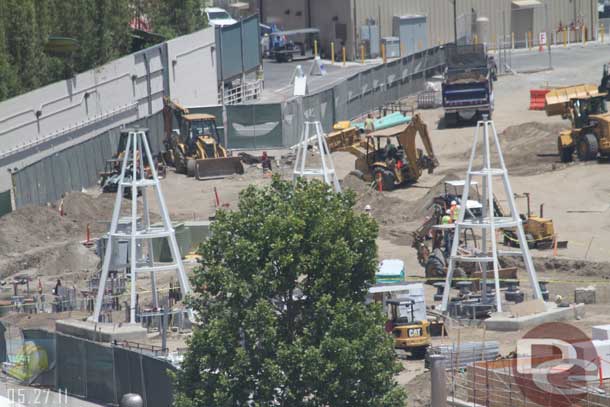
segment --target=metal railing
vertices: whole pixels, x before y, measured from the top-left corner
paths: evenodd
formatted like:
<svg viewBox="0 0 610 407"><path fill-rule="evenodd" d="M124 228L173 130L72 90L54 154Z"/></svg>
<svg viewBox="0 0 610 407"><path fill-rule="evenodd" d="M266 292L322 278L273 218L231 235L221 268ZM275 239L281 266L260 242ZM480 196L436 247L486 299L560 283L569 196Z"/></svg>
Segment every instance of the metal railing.
<svg viewBox="0 0 610 407"><path fill-rule="evenodd" d="M240 82L240 84L236 86L219 93L219 104L230 105L240 104L243 103L260 99L263 89L263 81L258 79L253 81L246 81Z"/></svg>

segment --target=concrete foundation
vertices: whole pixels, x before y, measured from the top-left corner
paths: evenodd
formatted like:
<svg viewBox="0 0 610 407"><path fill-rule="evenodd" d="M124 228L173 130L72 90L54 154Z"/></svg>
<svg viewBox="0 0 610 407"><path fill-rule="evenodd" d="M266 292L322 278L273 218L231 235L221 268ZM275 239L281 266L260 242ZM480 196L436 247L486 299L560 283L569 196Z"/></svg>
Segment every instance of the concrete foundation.
<svg viewBox="0 0 610 407"><path fill-rule="evenodd" d="M60 320L56 321L56 332L98 342L129 341L133 341L142 342L146 340L147 329L137 324L122 324L122 325L106 323L93 323L88 321L72 320Z"/></svg>
<svg viewBox="0 0 610 407"><path fill-rule="evenodd" d="M584 304L577 304L562 308L553 303L546 303L547 310L544 312L518 317L514 317L508 313L498 313L494 314L488 319L484 323L488 330L497 331L516 331L537 326L546 323L572 320L582 318L585 313Z"/></svg>

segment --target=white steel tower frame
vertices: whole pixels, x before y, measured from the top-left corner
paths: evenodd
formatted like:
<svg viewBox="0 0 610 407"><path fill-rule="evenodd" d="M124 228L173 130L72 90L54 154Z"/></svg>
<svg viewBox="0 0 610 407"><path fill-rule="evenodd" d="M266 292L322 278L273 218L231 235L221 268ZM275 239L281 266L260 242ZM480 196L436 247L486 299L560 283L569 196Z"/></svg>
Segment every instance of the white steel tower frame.
<svg viewBox="0 0 610 407"><path fill-rule="evenodd" d="M499 262L498 258L502 256L522 256L535 299L541 299L542 297L535 269L532 261L519 212L516 207L498 136L493 122L484 117L482 121L477 122L461 203L468 202L473 175L482 177L482 217L465 220L465 204L464 209L459 211L458 219L456 223L450 255L441 308L443 312L447 312L451 285L456 263L463 262L479 263L482 273L482 298L485 299L488 264L493 264L493 276L495 284L495 292L496 310L502 313L502 304L500 292ZM469 256L458 256L459 238L462 231L468 228L481 231L482 241L482 248L481 255ZM493 177L501 177L508 203L510 212L510 217L496 217L494 211ZM519 244L519 250L502 251L498 249L497 235L496 231L504 228L516 228ZM477 153L478 144L482 137L482 149L483 165L481 169L473 169ZM491 149L492 142L495 147L497 155L497 168L492 168ZM492 244L490 248L487 243L488 238Z"/></svg>
<svg viewBox="0 0 610 407"><path fill-rule="evenodd" d="M152 293L153 306L158 307L158 297L155 273L176 270L180 286L183 295L190 294L191 288L182 261L175 234L164 199L151 152L146 135L147 129L136 129L128 131L128 140L125 148L110 229L108 236L100 280L93 314L90 320L98 323L103 302L106 283L108 277L114 243L116 239L129 240L129 267L131 275L130 294L130 323L136 323L137 276L142 273L150 273ZM117 231L124 193L126 188L130 188L131 198L131 230L127 233ZM156 238L167 238L173 262L155 265L152 242ZM150 210L148 202L147 189L152 187L161 213L162 221L162 227L152 227L150 223ZM138 198L140 190L142 198L142 227L138 230ZM138 242L147 249L145 259L137 259L138 247ZM150 166L152 178L148 180L145 175L144 154ZM128 168L132 162L131 175L129 177Z"/></svg>
<svg viewBox="0 0 610 407"><path fill-rule="evenodd" d="M341 188L335 170L334 165L320 121L311 122L307 121L304 126L300 141L297 150L293 174L293 181L300 177L309 178L314 177L321 177L325 183L332 186L336 192L341 192ZM317 168L311 168L306 165L307 160L308 146L310 142L317 147L320 155L321 167ZM312 136L312 131L315 132Z"/></svg>

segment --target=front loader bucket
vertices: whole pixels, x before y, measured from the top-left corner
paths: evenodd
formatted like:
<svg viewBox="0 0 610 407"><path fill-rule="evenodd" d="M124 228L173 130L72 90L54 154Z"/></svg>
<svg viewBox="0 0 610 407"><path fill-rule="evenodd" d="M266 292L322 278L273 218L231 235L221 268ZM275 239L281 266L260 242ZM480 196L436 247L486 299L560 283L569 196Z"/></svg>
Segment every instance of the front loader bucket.
<svg viewBox="0 0 610 407"><path fill-rule="evenodd" d="M572 99L583 99L600 95L597 85L593 84L585 84L581 85L577 85L566 87L551 89L545 96L545 109L547 116L562 115L568 113L565 109L566 104Z"/></svg>
<svg viewBox="0 0 610 407"><path fill-rule="evenodd" d="M228 157L226 158L212 158L196 160L195 176L198 180L202 180L226 177L235 174L244 174L244 168L239 157Z"/></svg>

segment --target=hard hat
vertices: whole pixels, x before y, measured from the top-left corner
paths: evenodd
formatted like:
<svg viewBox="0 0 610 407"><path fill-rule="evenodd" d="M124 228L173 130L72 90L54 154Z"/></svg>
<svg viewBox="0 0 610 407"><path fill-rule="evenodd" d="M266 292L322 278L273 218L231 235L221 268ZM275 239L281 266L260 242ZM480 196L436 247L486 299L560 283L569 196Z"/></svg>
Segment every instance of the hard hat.
<svg viewBox="0 0 610 407"><path fill-rule="evenodd" d="M452 203L451 204L452 206L457 204L458 203L454 200L450 202Z"/></svg>
<svg viewBox="0 0 610 407"><path fill-rule="evenodd" d="M371 211L372 209L370 205L366 205L364 209L366 211Z"/></svg>

